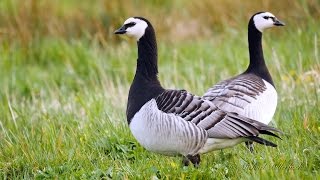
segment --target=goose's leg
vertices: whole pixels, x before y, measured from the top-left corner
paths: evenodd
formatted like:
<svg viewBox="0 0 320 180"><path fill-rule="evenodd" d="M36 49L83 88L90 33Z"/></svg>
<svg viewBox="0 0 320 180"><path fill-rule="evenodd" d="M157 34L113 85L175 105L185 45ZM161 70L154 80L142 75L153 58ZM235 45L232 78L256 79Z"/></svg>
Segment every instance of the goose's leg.
<svg viewBox="0 0 320 180"><path fill-rule="evenodd" d="M254 153L254 146L252 141L246 141L245 143L247 148L248 148L251 153Z"/></svg>
<svg viewBox="0 0 320 180"><path fill-rule="evenodd" d="M192 155L188 155L187 158L193 163L194 167L199 167L200 161L200 156L201 155L197 154L193 156Z"/></svg>
<svg viewBox="0 0 320 180"><path fill-rule="evenodd" d="M190 162L190 161L187 157L183 156L183 161L182 159L183 166L189 166Z"/></svg>

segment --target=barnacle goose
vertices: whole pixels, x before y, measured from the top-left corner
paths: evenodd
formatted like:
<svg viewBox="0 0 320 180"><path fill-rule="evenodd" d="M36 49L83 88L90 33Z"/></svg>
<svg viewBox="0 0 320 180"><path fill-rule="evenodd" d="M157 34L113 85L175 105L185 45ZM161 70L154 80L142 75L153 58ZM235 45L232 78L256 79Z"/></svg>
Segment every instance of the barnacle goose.
<svg viewBox="0 0 320 180"><path fill-rule="evenodd" d="M188 92L184 90L174 90L164 89L161 85L157 76L158 72L157 59L157 46L155 33L153 28L149 21L141 17L131 17L125 21L122 27L115 31L115 34L124 34L136 38L138 49L138 57L135 75L129 91L126 115L129 126L132 133L139 143L148 150L162 154L169 155L182 155L184 158L184 164L188 166L189 160L197 167L200 162L200 154L214 150L221 149L233 146L248 139L269 146L276 147L276 144L258 137L259 133L279 137L272 132L281 132L278 130L264 124L236 114L237 113L228 113L219 109L212 103Z"/></svg>
<svg viewBox="0 0 320 180"><path fill-rule="evenodd" d="M204 99L209 100L221 109L230 112L234 112L244 116L258 121L267 124L271 121L276 109L277 103L277 93L273 81L265 63L261 42L263 30L276 26L284 26L285 24L277 19L274 15L269 12L258 12L251 17L248 24L248 37L250 61L249 65L246 71L237 76L220 82L209 89L207 91L203 96ZM253 147L251 142L246 142L247 146L252 153L253 151Z"/></svg>

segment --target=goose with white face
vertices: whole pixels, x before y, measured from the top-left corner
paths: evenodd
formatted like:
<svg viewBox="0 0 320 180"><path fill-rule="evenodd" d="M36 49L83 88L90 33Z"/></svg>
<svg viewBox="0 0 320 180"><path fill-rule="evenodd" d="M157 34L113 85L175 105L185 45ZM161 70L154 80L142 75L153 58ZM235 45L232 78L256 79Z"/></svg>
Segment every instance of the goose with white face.
<svg viewBox="0 0 320 180"><path fill-rule="evenodd" d="M263 32L264 29L270 28L276 26L284 26L285 24L276 18L272 13L268 12L261 12L263 13L259 13L254 16L253 19L255 26L260 32Z"/></svg>
<svg viewBox="0 0 320 180"><path fill-rule="evenodd" d="M148 23L142 19L133 17L129 17L124 23L123 26L119 28L119 29L114 32L116 34L125 34L129 36L133 37L138 41L144 35L145 31L148 26Z"/></svg>

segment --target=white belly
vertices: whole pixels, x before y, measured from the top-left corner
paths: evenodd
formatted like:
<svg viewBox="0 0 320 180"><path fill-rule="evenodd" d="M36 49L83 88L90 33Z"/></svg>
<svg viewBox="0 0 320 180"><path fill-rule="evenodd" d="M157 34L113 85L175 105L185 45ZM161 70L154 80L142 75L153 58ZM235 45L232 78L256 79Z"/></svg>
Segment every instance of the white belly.
<svg viewBox="0 0 320 180"><path fill-rule="evenodd" d="M201 154L216 150L224 149L227 148L232 147L240 143L245 141L245 138L227 139L226 139L208 138L205 144L201 150L200 151Z"/></svg>

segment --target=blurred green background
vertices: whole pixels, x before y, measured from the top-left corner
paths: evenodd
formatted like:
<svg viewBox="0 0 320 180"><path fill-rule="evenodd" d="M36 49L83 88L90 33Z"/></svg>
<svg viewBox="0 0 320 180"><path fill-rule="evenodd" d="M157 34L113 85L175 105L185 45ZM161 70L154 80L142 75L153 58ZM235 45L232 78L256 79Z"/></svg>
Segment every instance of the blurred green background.
<svg viewBox="0 0 320 180"><path fill-rule="evenodd" d="M112 33L118 26L122 24L125 18L133 16L144 16L151 20L157 31L157 35L164 39L173 41L190 40L210 37L229 28L243 28L243 23L247 21L252 14L258 11L271 11L280 18L284 18L290 27L298 26L303 27L307 26L311 23L317 23L320 15L320 6L318 0L298 0L294 1L286 0L279 1L275 0L254 1L246 0L241 1L225 0L218 0L214 1L208 0L199 1L193 0L187 1L177 0L173 1L165 0L152 0L148 1L136 0L129 1L121 0L116 1L104 0L81 1L73 0L58 0L54 1L48 0L2 0L0 3L0 16L2 39L7 39L18 41L24 46L45 37L64 38L68 39L77 38L96 38L102 43L113 41L117 38Z"/></svg>

